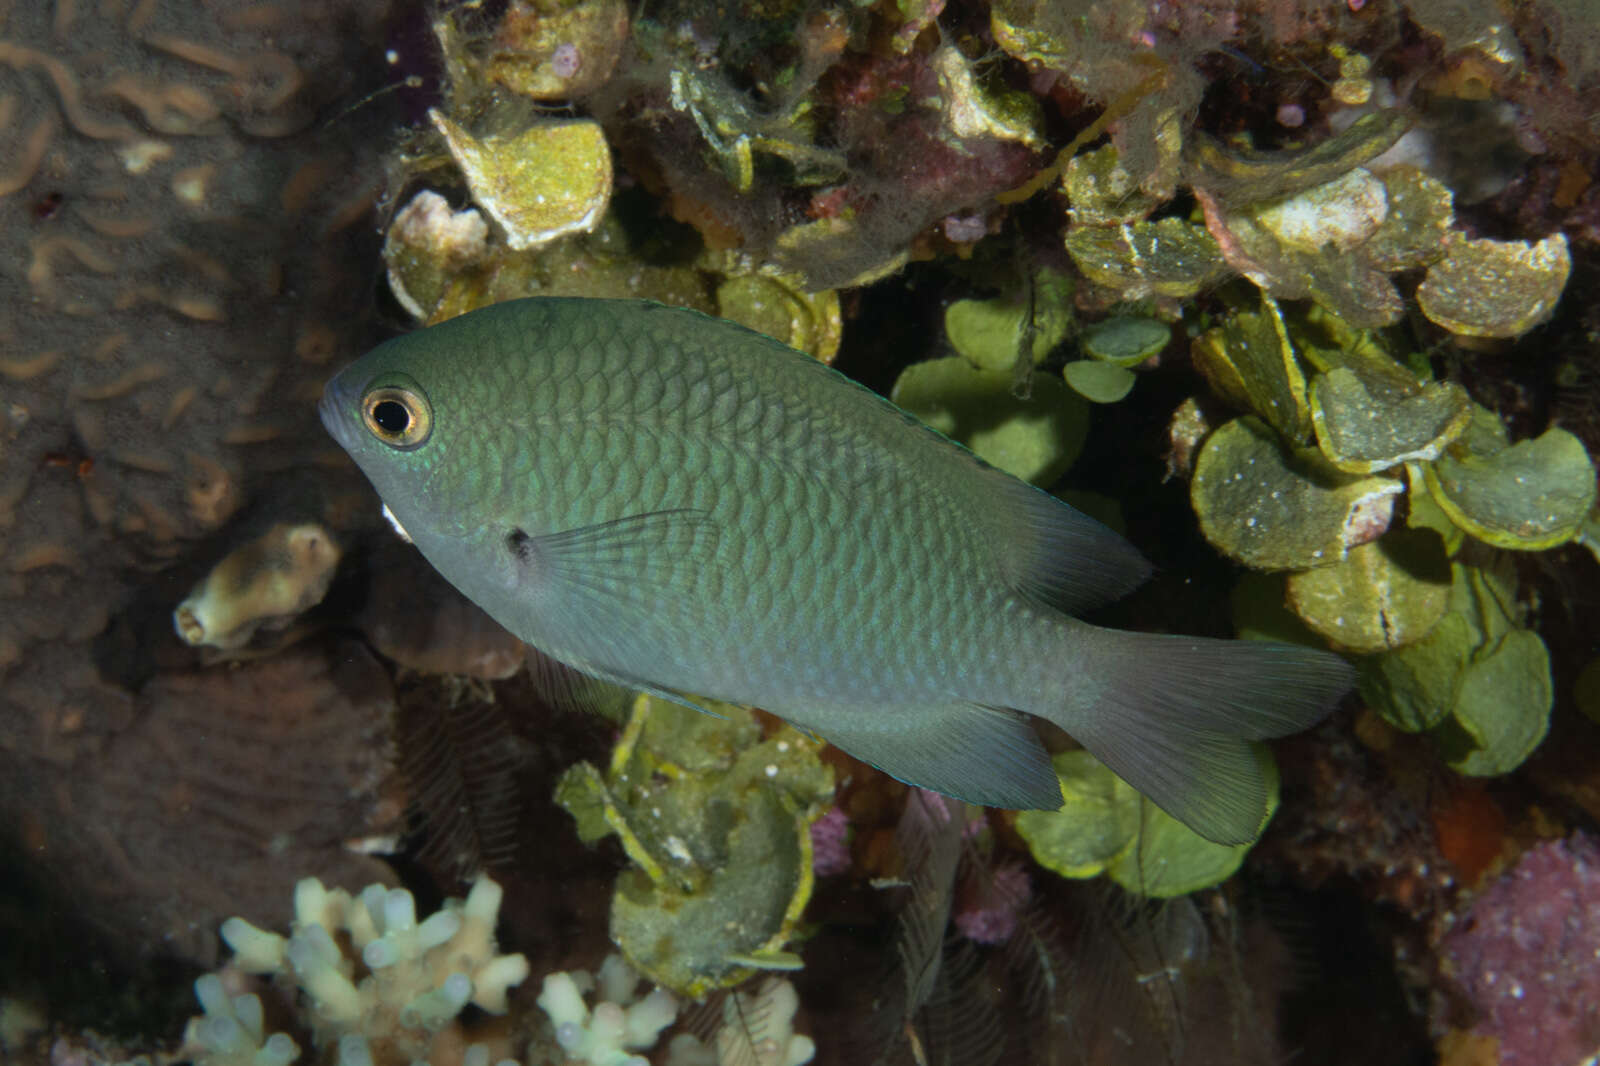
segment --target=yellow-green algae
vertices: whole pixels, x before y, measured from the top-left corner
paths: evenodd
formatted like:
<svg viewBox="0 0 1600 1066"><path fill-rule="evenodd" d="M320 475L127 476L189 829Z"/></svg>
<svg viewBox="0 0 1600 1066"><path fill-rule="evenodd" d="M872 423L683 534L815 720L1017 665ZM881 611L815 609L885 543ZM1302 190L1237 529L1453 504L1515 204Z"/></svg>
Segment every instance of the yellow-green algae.
<svg viewBox="0 0 1600 1066"><path fill-rule="evenodd" d="M1088 429L1088 404L1058 378L1036 373L1029 378L1027 398L1020 398L1013 392L1013 376L1009 371L979 370L962 357L955 356L910 365L898 378L890 398L934 428L967 446L981 459L1017 477L1042 486L1050 484L1070 467L1082 450Z"/></svg>
<svg viewBox="0 0 1600 1066"><path fill-rule="evenodd" d="M556 800L572 814L585 842L615 833L635 866L619 875L611 911L611 935L635 969L675 992L693 997L742 982L760 969L797 969L799 960L786 950L813 887L810 827L833 794L832 772L817 759L820 743L783 724L763 740L763 728L749 709L718 703L705 705L720 718L662 698L640 694L606 772L584 762L569 768L557 786Z"/></svg>
<svg viewBox="0 0 1600 1066"><path fill-rule="evenodd" d="M1153 898L1170 898L1218 885L1237 871L1253 844L1221 845L1202 838L1145 799L1085 751L1067 751L1053 759L1065 802L1058 810L1020 812L1015 826L1039 864L1067 878L1084 879L1104 874L1127 891ZM1271 754L1263 745L1256 748L1269 784L1269 803L1264 825L1278 809L1278 775Z"/></svg>
<svg viewBox="0 0 1600 1066"><path fill-rule="evenodd" d="M1554 696L1548 654L1539 635L1521 626L1521 611L1515 601L1516 575L1504 562L1485 567L1454 564L1446 612L1428 637L1409 646L1367 658L1361 662L1361 694L1391 725L1408 732L1431 731L1453 769L1470 776L1494 776L1509 772L1526 759L1546 733Z"/></svg>
<svg viewBox="0 0 1600 1066"><path fill-rule="evenodd" d="M1440 538L1431 531L1399 529L1352 549L1344 560L1332 566L1302 571L1287 578L1287 599L1297 615L1337 648L1358 653L1370 653L1410 644L1426 636L1444 615L1450 588L1450 571Z"/></svg>
<svg viewBox="0 0 1600 1066"><path fill-rule="evenodd" d="M1288 449L1264 422L1251 415L1232 420L1212 433L1199 452L1191 485L1191 500L1203 533L1215 547L1243 564L1262 570L1303 569L1337 563L1354 546L1366 542L1387 527L1394 501L1404 486L1390 477L1348 475L1332 467L1315 448Z"/></svg>

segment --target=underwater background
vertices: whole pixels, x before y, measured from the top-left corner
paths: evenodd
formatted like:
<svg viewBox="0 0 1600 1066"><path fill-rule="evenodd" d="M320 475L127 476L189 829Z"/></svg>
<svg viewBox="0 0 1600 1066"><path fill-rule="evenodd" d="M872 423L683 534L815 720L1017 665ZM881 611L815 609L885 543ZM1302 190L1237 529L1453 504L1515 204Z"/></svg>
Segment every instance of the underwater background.
<svg viewBox="0 0 1600 1066"><path fill-rule="evenodd" d="M1589 0L880 0L876 2L0 0L0 1063L400 1064L1251 1063L1577 1066L1600 1057L1600 387L1600 13ZM1064 790L1060 811L986 811L903 785L759 710L718 705L719 718L632 692L566 690L546 664L440 578L386 523L375 494L316 418L323 383L377 341L502 300L541 295L651 298L736 320L835 366L976 452L1122 531L1156 566L1151 582L1088 620L1154 632L1297 641L1345 654L1359 687L1320 727L1266 748L1276 812L1254 845L1213 845L1149 804L1056 729L1040 727Z"/></svg>

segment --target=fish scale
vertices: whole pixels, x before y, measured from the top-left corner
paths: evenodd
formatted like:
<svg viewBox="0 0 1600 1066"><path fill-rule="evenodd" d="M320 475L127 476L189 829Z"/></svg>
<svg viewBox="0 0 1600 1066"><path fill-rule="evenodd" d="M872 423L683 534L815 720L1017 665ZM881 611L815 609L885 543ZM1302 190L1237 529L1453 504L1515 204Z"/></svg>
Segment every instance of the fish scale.
<svg viewBox="0 0 1600 1066"><path fill-rule="evenodd" d="M882 399L804 355L732 323L641 301L541 298L499 304L387 342L333 378L323 396L321 416L434 567L508 629L576 670L682 700L703 696L764 707L903 779L975 802L1017 807L1057 807L1060 787L1027 716L1054 721L1163 808L1212 839L1233 843L1254 837L1267 812L1266 778L1250 742L1299 730L1321 717L1351 683L1349 666L1326 652L1284 645L1129 633L1092 627L1071 616L1127 592L1149 568L1116 534L1043 492L990 467Z"/></svg>

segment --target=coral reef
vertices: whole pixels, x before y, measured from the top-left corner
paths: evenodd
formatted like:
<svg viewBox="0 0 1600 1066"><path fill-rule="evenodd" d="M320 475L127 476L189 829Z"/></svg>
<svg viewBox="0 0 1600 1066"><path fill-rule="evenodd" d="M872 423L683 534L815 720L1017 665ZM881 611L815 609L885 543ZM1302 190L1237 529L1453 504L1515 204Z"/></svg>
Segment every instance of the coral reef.
<svg viewBox="0 0 1600 1066"><path fill-rule="evenodd" d="M196 968L217 965L219 922L237 958L192 986L203 1011L182 1054L211 1063L674 1063L678 1066L1029 1061L1573 1064L1592 1058L1600 744L1597 629L1600 277L1600 19L1585 0L1020 0L628 4L618 0L0 3L0 870L0 1057L21 1063L169 1062ZM1277 812L1254 845L1220 849L1173 824L1061 735L1044 735L1065 793L1060 811L979 813L912 790L747 708L693 708L574 684L482 614L385 527L374 498L315 425L315 397L332 368L381 333L533 294L646 297L735 319L837 366L975 452L1123 530L1157 566L1152 585L1091 618L1114 626L1331 645L1359 665L1356 705L1312 733L1273 745Z"/></svg>

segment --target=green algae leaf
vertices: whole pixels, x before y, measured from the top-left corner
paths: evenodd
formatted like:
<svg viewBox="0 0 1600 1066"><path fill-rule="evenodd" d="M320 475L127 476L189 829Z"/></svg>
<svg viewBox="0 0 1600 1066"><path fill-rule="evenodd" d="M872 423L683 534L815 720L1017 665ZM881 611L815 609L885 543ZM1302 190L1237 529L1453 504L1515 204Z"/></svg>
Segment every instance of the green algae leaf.
<svg viewBox="0 0 1600 1066"><path fill-rule="evenodd" d="M1388 214L1362 251L1376 269L1391 273L1426 266L1445 255L1446 240L1453 217L1453 195L1447 186L1415 166L1404 165L1385 172L1383 179L1388 201Z"/></svg>
<svg viewBox="0 0 1600 1066"><path fill-rule="evenodd" d="M1500 417L1492 411L1474 402L1469 421L1463 433L1448 450L1448 454L1457 458L1476 457L1480 459L1497 454L1511 445L1509 433Z"/></svg>
<svg viewBox="0 0 1600 1066"><path fill-rule="evenodd" d="M1185 300L1229 272L1216 239L1202 227L1178 218L1166 218L1156 221L1143 221L1113 226L1083 226L1070 228L1065 238L1066 248L1081 271L1093 282L1118 292L1126 301L1155 295Z"/></svg>
<svg viewBox="0 0 1600 1066"><path fill-rule="evenodd" d="M1022 357L1030 333L1032 363L1040 362L1067 337L1073 323L1071 299L1074 285L1070 276L1046 269L1035 276L1030 300L1007 298L955 301L945 311L945 331L955 349L977 368L991 370L1012 370Z"/></svg>
<svg viewBox="0 0 1600 1066"><path fill-rule="evenodd" d="M1453 557L1460 549L1466 538L1466 532L1454 523L1426 489L1426 476L1420 464L1410 463L1407 467L1407 526L1414 529L1430 529L1439 535L1443 542L1446 555Z"/></svg>
<svg viewBox="0 0 1600 1066"><path fill-rule="evenodd" d="M1114 364L1091 359L1068 362L1063 368L1063 378L1075 391L1092 402L1105 404L1119 402L1130 392L1136 381L1136 376L1130 369Z"/></svg>
<svg viewBox="0 0 1600 1066"><path fill-rule="evenodd" d="M1466 566L1460 563L1452 563L1452 583L1449 610L1466 618L1473 627L1476 648L1483 648L1498 642L1504 634L1517 627L1521 613L1516 602L1517 579L1514 566L1508 557L1502 556L1485 566Z"/></svg>
<svg viewBox="0 0 1600 1066"><path fill-rule="evenodd" d="M1191 485L1191 500L1203 533L1216 548L1245 565L1260 570L1304 569L1338 563L1352 546L1371 540L1388 526L1394 499L1403 488L1399 481L1385 477L1348 475L1329 466L1314 448L1286 451L1275 433L1257 418L1244 415L1217 429L1201 447Z"/></svg>
<svg viewBox="0 0 1600 1066"><path fill-rule="evenodd" d="M1445 614L1430 634L1412 645L1361 660L1359 684L1361 695L1389 724L1402 731L1416 733L1432 729L1447 719L1455 705L1467 664L1477 643L1473 625L1463 615Z"/></svg>
<svg viewBox="0 0 1600 1066"><path fill-rule="evenodd" d="M1453 719L1461 735L1445 738L1450 763L1458 772L1471 776L1497 776L1515 770L1533 751L1546 735L1554 696L1548 651L1538 635L1526 629L1512 629L1486 654L1481 654L1464 670Z"/></svg>
<svg viewBox="0 0 1600 1066"><path fill-rule="evenodd" d="M1018 477L1044 486L1062 475L1081 452L1088 428L1089 404L1054 376L1034 374L1028 399L1019 399L1012 391L1013 375L1008 371L979 370L961 357L954 356L915 364L903 370L891 393L891 400L941 432L962 443L987 462Z"/></svg>
<svg viewBox="0 0 1600 1066"><path fill-rule="evenodd" d="M1276 301L1262 294L1262 311L1238 311L1230 314L1222 325L1207 331L1192 345L1196 364L1213 388L1236 405L1258 414L1285 437L1296 443L1309 439L1312 427L1305 382Z"/></svg>
<svg viewBox="0 0 1600 1066"><path fill-rule="evenodd" d="M1152 318L1124 315L1107 319L1086 328L1082 342L1084 353L1095 359L1131 368L1159 354L1170 341L1172 330L1167 323Z"/></svg>
<svg viewBox="0 0 1600 1066"><path fill-rule="evenodd" d="M1301 619L1339 648L1358 653L1371 653L1402 647L1425 638L1444 615L1451 588L1451 572L1439 537L1429 531L1393 530L1378 539L1351 549L1345 559L1334 565L1292 574L1287 581L1288 602Z"/></svg>
<svg viewBox="0 0 1600 1066"><path fill-rule="evenodd" d="M1098 876L1116 856L1130 846L1139 827L1141 796L1085 750L1062 752L1052 760L1063 790L1063 804L1057 811L1019 811L1015 825L1037 863L1065 877L1080 879Z"/></svg>
<svg viewBox="0 0 1600 1066"><path fill-rule="evenodd" d="M574 818L579 838L585 843L592 843L610 834L613 830L606 816L606 808L609 798L603 779L597 769L588 763L579 763L569 768L559 779L555 793L555 801Z"/></svg>
<svg viewBox="0 0 1600 1066"><path fill-rule="evenodd" d="M1133 843L1107 864L1107 875L1124 889L1151 898L1171 898L1219 885L1238 870L1254 843L1223 845L1207 840L1148 801L1142 801L1140 824ZM1269 789L1267 822L1276 812L1279 802L1279 775L1272 754L1264 745L1255 745L1255 751L1263 766Z"/></svg>
<svg viewBox="0 0 1600 1066"><path fill-rule="evenodd" d="M1581 544L1600 562L1600 506L1596 506L1589 515L1581 527L1576 539Z"/></svg>
<svg viewBox="0 0 1600 1066"><path fill-rule="evenodd" d="M1287 604L1286 574L1245 571L1230 592L1230 604L1235 635L1240 639L1261 640L1300 644L1323 649L1327 643L1308 626Z"/></svg>
<svg viewBox="0 0 1600 1066"><path fill-rule="evenodd" d="M1595 469L1580 440L1559 426L1534 439L1523 441L1487 456L1445 454L1424 470L1430 492L1452 521L1477 538L1498 547L1521 550L1543 550L1567 542L1576 536L1596 502Z"/></svg>
<svg viewBox="0 0 1600 1066"><path fill-rule="evenodd" d="M1573 686L1574 701L1580 712L1597 724L1600 724L1600 656L1590 660L1580 672Z"/></svg>
<svg viewBox="0 0 1600 1066"><path fill-rule="evenodd" d="M1415 294L1420 308L1430 320L1460 336L1515 338L1549 317L1560 297L1570 273L1571 259L1565 234L1557 233L1536 243L1454 237L1447 243L1445 258L1431 266Z"/></svg>
<svg viewBox="0 0 1600 1066"><path fill-rule="evenodd" d="M1353 473L1371 473L1410 461L1437 459L1443 449L1463 432L1471 416L1471 403L1464 389L1450 382L1425 385L1412 395L1396 395L1383 390L1371 391L1355 371L1337 366L1312 380L1310 400L1312 418L1317 441L1325 456L1339 469Z"/></svg>
<svg viewBox="0 0 1600 1066"><path fill-rule="evenodd" d="M745 275L730 278L718 286L716 295L719 316L739 323L814 356L825 363L832 363L842 338L842 322L837 293L830 289L808 294L794 284L766 275Z"/></svg>

